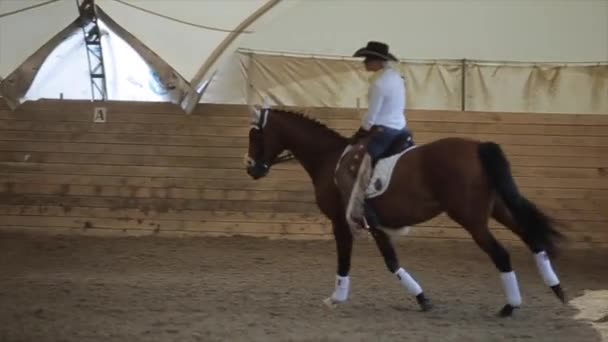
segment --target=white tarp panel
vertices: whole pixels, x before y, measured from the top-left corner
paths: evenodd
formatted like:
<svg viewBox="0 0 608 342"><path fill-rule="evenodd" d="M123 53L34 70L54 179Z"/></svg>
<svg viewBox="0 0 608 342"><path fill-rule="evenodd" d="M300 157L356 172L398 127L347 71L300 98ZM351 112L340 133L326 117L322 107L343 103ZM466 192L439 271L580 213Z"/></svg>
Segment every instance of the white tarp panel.
<svg viewBox="0 0 608 342"><path fill-rule="evenodd" d="M359 60L323 58L297 57L257 54L251 54L247 76L249 85L247 103L262 103L264 98L268 98L272 104L295 106L334 107L366 107L368 103L368 85L372 74L365 71ZM438 109L459 110L461 105L461 71L460 62L438 61L429 63L423 62L404 62L391 64L405 77L408 99L408 107L420 109Z"/></svg>
<svg viewBox="0 0 608 342"><path fill-rule="evenodd" d="M466 81L466 109L474 111L513 112L543 112L581 114L608 114L608 63L553 65L548 64L540 65L520 63L497 63L471 62L467 64Z"/></svg>
<svg viewBox="0 0 608 342"><path fill-rule="evenodd" d="M490 111L503 112L538 112L608 114L608 63L555 65L541 65L526 63L493 63L469 61L465 64L461 61L438 60L433 62L415 61L402 61L395 65L405 78L408 98L408 107L413 109ZM360 61L346 58L315 57L299 55L273 54L250 51L243 51L236 54L233 63L239 67L230 68L209 86L207 95L228 103L249 104L262 103L265 98L272 104L305 107L366 107L368 82L371 74L364 71ZM238 84L240 91L233 91Z"/></svg>
<svg viewBox="0 0 608 342"><path fill-rule="evenodd" d="M551 0L510 1L502 0L445 0L423 1L418 0L338 1L308 1L292 0L279 3L250 27L256 34L240 36L225 52L231 57L215 67L217 71L200 102L217 103L246 103L248 98L240 94L254 90L242 67L250 64L234 51L240 48L262 55L267 52L287 55L297 53L309 56L316 55L349 56L369 40L383 40L390 44L392 50L398 57L409 60L461 59L495 61L563 62L608 62L608 0L555 1ZM506 108L496 102L489 107L480 106L486 98L477 96L468 100L474 108ZM515 105L515 108L549 109L537 101L531 106ZM452 107L452 102L436 101L437 108ZM521 90L521 84L517 83L509 93L515 95ZM604 110L601 102L595 101L593 112ZM570 80L574 82L575 74L562 71L560 75L571 75ZM425 103L432 104L432 94L428 93ZM422 68L408 77L422 76ZM564 107L564 111L570 111L581 104ZM563 98L553 103L563 103L570 100ZM210 74L199 82L208 82ZM309 101L319 104L326 100ZM551 110L561 108L553 104ZM291 84L291 93L297 90ZM593 79L602 80L601 74ZM433 90L436 85L426 84ZM333 104L344 103L342 99ZM485 78L495 83L496 79ZM474 88L475 83L466 86Z"/></svg>
<svg viewBox="0 0 608 342"><path fill-rule="evenodd" d="M0 77L6 77L38 49L78 17L78 11L75 1L63 0L12 15L2 17L3 14L41 3L41 0L0 0Z"/></svg>

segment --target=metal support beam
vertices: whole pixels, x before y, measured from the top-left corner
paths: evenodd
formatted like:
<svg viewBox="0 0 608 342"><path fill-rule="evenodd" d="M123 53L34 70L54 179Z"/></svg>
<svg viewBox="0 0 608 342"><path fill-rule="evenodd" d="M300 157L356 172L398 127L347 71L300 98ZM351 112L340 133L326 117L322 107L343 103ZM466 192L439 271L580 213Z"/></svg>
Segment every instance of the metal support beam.
<svg viewBox="0 0 608 342"><path fill-rule="evenodd" d="M91 95L92 101L103 101L107 100L107 86L104 62L102 50L101 37L101 33L98 22L94 0L84 0L80 3L76 0L80 13L81 27L83 32L88 61L91 86Z"/></svg>

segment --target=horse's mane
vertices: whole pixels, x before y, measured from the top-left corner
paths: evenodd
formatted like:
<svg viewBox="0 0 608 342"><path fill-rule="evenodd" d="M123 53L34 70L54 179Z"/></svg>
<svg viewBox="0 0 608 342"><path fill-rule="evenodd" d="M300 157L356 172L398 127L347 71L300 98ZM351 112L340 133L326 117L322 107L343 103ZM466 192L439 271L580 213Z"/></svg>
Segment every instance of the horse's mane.
<svg viewBox="0 0 608 342"><path fill-rule="evenodd" d="M345 142L347 138L318 120L319 119L313 118L308 116L303 113L291 110L283 109L272 109L273 112L278 113L287 117L295 119L300 124L321 129L322 132L326 133L333 138Z"/></svg>

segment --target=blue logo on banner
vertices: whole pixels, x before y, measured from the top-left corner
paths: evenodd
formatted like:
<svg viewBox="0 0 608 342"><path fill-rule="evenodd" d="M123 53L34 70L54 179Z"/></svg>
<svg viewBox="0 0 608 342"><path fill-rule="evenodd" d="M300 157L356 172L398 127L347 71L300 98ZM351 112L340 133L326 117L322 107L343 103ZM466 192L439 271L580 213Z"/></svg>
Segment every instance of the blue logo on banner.
<svg viewBox="0 0 608 342"><path fill-rule="evenodd" d="M169 89L165 86L163 84L157 72L153 71L151 71L152 80L149 81L149 85L151 90L155 93L159 95L164 95L168 93Z"/></svg>

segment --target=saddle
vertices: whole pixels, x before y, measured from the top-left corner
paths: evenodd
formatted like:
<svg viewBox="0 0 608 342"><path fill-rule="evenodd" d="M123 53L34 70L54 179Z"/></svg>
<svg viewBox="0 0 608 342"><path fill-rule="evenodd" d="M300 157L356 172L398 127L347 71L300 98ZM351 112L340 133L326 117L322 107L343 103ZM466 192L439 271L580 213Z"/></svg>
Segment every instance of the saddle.
<svg viewBox="0 0 608 342"><path fill-rule="evenodd" d="M391 157L404 151L415 145L412 135L408 130L393 140L390 146L376 159L371 161L373 167L380 160ZM355 158L353 157L361 151L365 153L366 146L371 136L365 136L357 141L352 141L350 145L346 148L338 162L336 169L338 173L340 164L344 161L351 160L357 160L361 161L361 159ZM356 170L351 170L355 172L356 177ZM358 145L358 149L354 147Z"/></svg>
<svg viewBox="0 0 608 342"><path fill-rule="evenodd" d="M413 146L414 145L413 138L411 134L406 132L396 138L386 151L379 156L377 160L372 160L372 165L375 165L376 162L381 159L387 158L400 153Z"/></svg>
<svg viewBox="0 0 608 342"><path fill-rule="evenodd" d="M336 166L334 177L335 182L341 194L347 213L347 220L353 232L357 231L356 227L364 228L364 224L350 220L350 217L360 218L364 216L361 212L366 196L366 191L372 176L374 168L379 161L399 154L414 146L412 134L407 131L394 139L390 146L375 160L369 160L369 155L366 147L371 138L371 135L365 136L358 140L351 143L344 151ZM364 163L365 167L361 168Z"/></svg>

